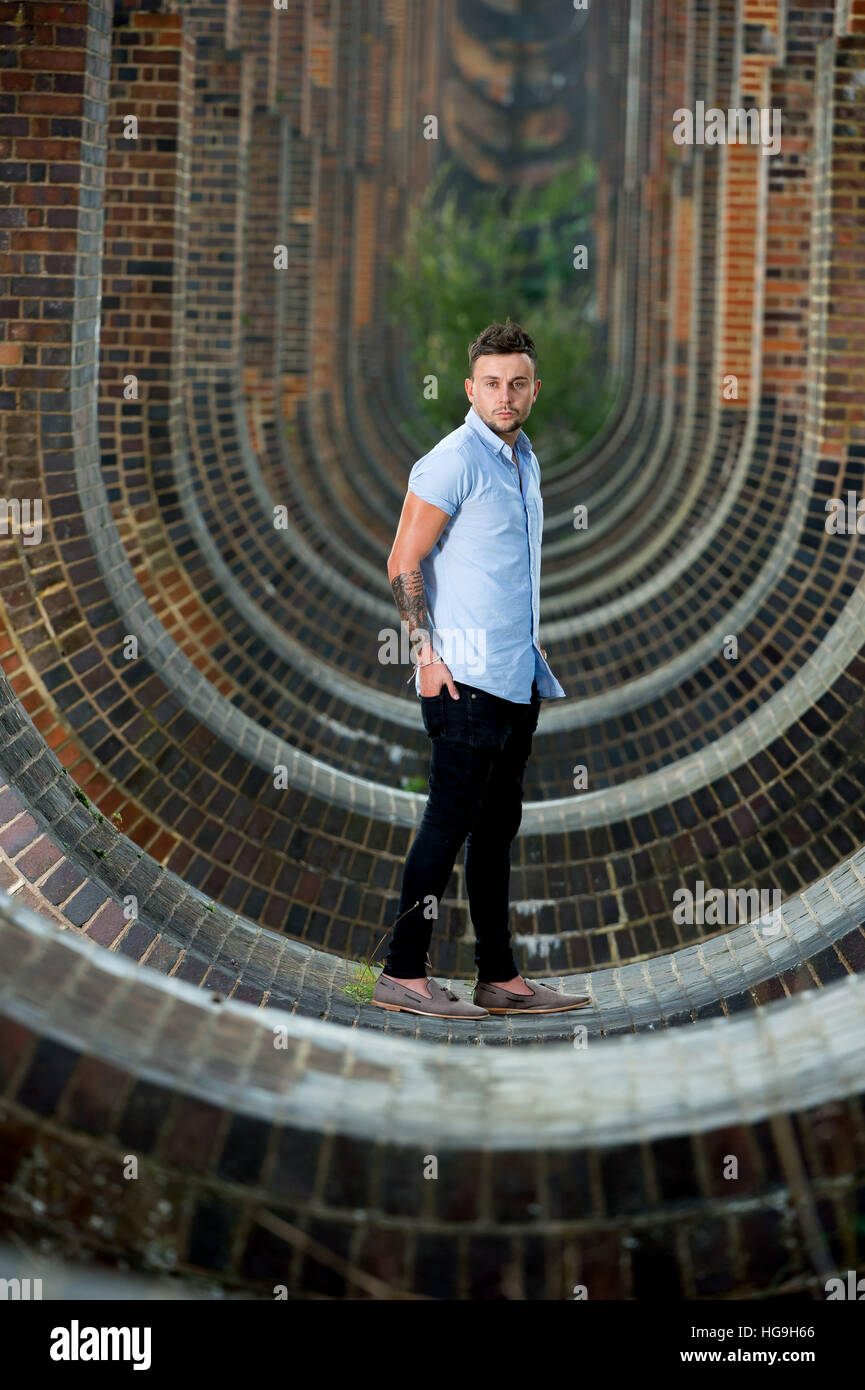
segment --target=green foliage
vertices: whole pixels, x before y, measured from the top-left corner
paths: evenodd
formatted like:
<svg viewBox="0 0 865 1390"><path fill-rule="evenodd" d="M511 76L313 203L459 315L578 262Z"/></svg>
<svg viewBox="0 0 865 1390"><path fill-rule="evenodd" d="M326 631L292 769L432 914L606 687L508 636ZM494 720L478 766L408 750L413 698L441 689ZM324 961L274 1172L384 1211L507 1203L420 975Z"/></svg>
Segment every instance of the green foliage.
<svg viewBox="0 0 865 1390"><path fill-rule="evenodd" d="M74 797L79 800L84 807L90 810L93 817L97 824L104 823L106 819L91 802L81 788L76 787L73 793ZM115 812L114 815L119 821L119 813Z"/></svg>
<svg viewBox="0 0 865 1390"><path fill-rule="evenodd" d="M354 962L345 961L348 982L342 991L358 1003L367 1003L371 1001L376 981L383 968L382 964L373 964L374 958L389 933L385 932L370 955Z"/></svg>
<svg viewBox="0 0 865 1390"><path fill-rule="evenodd" d="M510 318L531 334L537 346L542 387L525 429L540 453L545 439L559 458L563 438L575 450L595 434L611 404L593 348L588 312L594 269L574 269L574 246L590 243L589 226L597 173L586 155L570 168L541 187L483 190L468 199L463 191L446 190L453 171L452 161L441 164L421 201L409 212L405 251L394 260L387 305L391 317L403 323L410 378L416 384L422 417L429 422L431 439L460 425L468 405L463 383L468 373L468 344L489 323ZM438 378L438 400L423 399L424 377Z"/></svg>
<svg viewBox="0 0 865 1390"><path fill-rule="evenodd" d="M422 776L418 775L404 777L401 782L401 789L413 792L422 793L426 791L428 786L428 779Z"/></svg>
<svg viewBox="0 0 865 1390"><path fill-rule="evenodd" d="M371 1001L376 981L383 967L379 965L372 965L367 959L350 966L349 982L344 986L343 992L357 1002L362 1003Z"/></svg>

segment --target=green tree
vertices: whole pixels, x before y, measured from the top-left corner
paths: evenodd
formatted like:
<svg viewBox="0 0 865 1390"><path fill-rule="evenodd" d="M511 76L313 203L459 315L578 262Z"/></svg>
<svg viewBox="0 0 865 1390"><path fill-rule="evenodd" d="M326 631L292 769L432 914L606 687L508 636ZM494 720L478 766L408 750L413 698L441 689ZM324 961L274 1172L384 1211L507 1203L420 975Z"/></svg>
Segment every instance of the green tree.
<svg viewBox="0 0 865 1390"><path fill-rule="evenodd" d="M463 383L468 371L468 342L488 323L512 318L529 332L537 345L542 386L527 429L535 444L559 461L564 440L569 451L576 450L596 433L612 403L593 344L589 314L594 272L574 268L573 247L587 242L597 172L585 154L574 165L542 186L481 190L470 197L454 185L452 160L441 163L422 198L408 214L404 252L393 259L388 301L390 316L403 325L403 340L423 422L428 422L431 441L459 425L467 407ZM438 398L426 400L422 386L429 375L437 378Z"/></svg>

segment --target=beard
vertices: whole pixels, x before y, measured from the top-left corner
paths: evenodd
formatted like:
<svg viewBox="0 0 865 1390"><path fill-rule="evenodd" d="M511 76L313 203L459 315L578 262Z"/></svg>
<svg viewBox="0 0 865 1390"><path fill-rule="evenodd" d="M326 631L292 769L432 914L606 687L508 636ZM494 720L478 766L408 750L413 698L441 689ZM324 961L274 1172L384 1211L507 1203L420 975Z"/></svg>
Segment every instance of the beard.
<svg viewBox="0 0 865 1390"><path fill-rule="evenodd" d="M516 410L507 418L494 414L485 422L494 432L502 434L507 433L521 427L526 417Z"/></svg>

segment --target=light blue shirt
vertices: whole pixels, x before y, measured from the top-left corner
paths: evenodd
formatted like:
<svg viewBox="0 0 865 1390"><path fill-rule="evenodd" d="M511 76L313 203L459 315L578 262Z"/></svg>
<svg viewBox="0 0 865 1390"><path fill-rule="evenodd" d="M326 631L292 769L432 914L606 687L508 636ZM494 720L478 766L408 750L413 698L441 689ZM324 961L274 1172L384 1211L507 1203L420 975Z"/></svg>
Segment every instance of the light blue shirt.
<svg viewBox="0 0 865 1390"><path fill-rule="evenodd" d="M445 511L450 519L429 555L421 560L434 647L447 663L454 679L516 703L530 704L533 678L543 699L566 697L538 646L540 571L543 518L539 465L528 437L521 430L516 441L516 462L511 461L511 447L490 429L470 405L465 421L412 466L407 489L423 500ZM416 695L420 695L419 669L415 678Z"/></svg>

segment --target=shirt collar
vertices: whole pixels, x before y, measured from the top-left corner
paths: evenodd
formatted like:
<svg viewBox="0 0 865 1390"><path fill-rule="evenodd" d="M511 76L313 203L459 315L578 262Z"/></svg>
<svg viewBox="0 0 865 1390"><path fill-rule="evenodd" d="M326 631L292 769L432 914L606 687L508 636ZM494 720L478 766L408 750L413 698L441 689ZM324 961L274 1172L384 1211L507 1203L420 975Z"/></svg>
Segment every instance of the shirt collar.
<svg viewBox="0 0 865 1390"><path fill-rule="evenodd" d="M495 454L499 454L506 446L506 441L489 428L472 406L470 406L465 417L465 422L474 429L481 439ZM517 453L528 458L532 451L531 441L522 428L516 439L516 447Z"/></svg>

